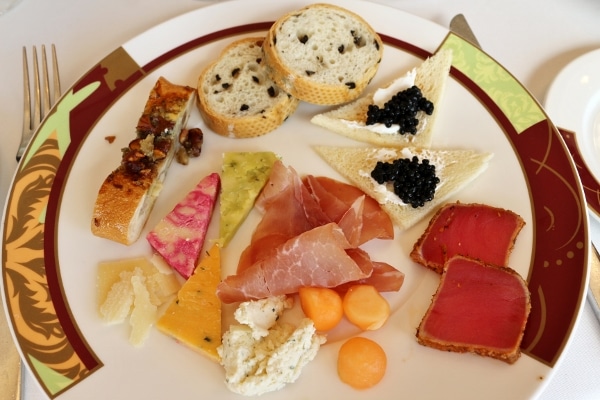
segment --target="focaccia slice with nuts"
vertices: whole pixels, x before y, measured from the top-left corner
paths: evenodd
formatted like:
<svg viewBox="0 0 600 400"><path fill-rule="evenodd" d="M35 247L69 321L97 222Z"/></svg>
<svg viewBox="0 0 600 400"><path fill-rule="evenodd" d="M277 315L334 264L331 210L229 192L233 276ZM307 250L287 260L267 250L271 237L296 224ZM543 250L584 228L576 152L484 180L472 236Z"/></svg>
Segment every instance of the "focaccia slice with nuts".
<svg viewBox="0 0 600 400"><path fill-rule="evenodd" d="M190 110L195 101L195 90L191 87L172 84L161 76L151 91L136 128L136 138L130 142L129 147L124 149L121 163L102 183L97 196L91 222L91 230L94 235L128 245L132 244L138 239L156 199L160 193L165 176L179 145L179 135L187 121Z"/></svg>

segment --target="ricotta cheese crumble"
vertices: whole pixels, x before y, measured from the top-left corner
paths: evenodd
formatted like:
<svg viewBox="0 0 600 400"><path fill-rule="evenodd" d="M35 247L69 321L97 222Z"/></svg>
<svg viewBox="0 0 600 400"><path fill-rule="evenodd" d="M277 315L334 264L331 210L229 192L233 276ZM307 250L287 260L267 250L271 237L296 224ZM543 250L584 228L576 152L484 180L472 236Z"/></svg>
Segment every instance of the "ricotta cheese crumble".
<svg viewBox="0 0 600 400"><path fill-rule="evenodd" d="M292 299L285 296L279 296L241 303L233 315L240 325L232 325L223 336L222 344L218 350L226 375L225 379L226 385L232 392L248 396L255 396L281 389L287 384L297 380L303 367L315 357L320 347L325 341L325 337L317 334L313 322L307 318L303 318L297 327L279 321L284 311L292 307Z"/></svg>

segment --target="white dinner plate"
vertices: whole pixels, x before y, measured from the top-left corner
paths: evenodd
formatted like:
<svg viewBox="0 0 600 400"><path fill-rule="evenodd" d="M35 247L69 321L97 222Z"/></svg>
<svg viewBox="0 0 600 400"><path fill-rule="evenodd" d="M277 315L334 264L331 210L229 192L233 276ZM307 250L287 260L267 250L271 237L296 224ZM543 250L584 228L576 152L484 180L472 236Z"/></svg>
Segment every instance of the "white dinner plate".
<svg viewBox="0 0 600 400"><path fill-rule="evenodd" d="M188 349L154 329L141 349L128 344L128 324L104 326L98 316L95 292L97 265L100 261L152 255L144 234L206 174L220 171L222 152L240 150L272 150L300 173L342 178L312 151L311 145L362 145L311 124L310 117L326 108L304 103L279 129L259 138L239 140L214 135L205 125L195 109L187 126L201 128L206 132L202 155L185 166L173 164L141 239L129 248L92 235L89 228L96 193L105 177L119 164L122 149L130 141L147 96L157 78L161 75L175 83L195 86L200 71L235 37L262 35L276 18L309 3L304 0L281 2L260 0L223 2L202 8L165 22L131 40L97 63L65 94L36 135L19 166L10 191L3 220L2 277L9 318L22 358L50 399L156 399L239 398L226 389L223 369L216 363ZM414 333L438 285L440 276L412 262L407 255L426 226L427 219L403 232L397 229L394 241L373 241L364 246L374 260L387 262L407 274L400 292L385 294L394 312L385 326L375 332L359 332L346 323L337 328L296 382L261 399L358 399L437 398L447 396L464 399L529 398L538 394L551 377L568 343L581 310L588 278L588 238L586 205L576 169L555 128L537 102L515 78L487 54L441 26L397 10L369 2L334 1L360 14L379 32L386 46L381 66L370 87L375 88L408 70L442 47L454 49L453 67L437 119L433 147L458 148L495 153L487 170L450 201L477 202L514 210L527 222L518 237L508 265L527 279L531 293L532 309L522 343L522 357L513 365L482 356L444 352L418 345ZM340 382L336 370L336 352L346 338L359 334L377 341L386 351L389 364L384 378L376 387L359 392ZM254 211L223 253L223 274L231 274L260 216ZM213 218L207 238L215 238L219 218ZM225 308L224 330L231 319L231 308ZM115 135L113 144L105 139Z"/></svg>
<svg viewBox="0 0 600 400"><path fill-rule="evenodd" d="M578 57L561 70L552 83L546 96L545 107L549 115L557 126L564 129L565 139L571 150L581 176L591 215L600 221L600 158L600 48Z"/></svg>

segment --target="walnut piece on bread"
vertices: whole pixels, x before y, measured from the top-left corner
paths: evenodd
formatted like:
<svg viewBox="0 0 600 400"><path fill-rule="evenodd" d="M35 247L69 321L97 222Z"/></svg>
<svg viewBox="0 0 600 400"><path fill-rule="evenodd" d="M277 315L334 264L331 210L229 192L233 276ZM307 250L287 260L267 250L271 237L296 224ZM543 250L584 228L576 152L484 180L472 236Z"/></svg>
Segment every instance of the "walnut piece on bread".
<svg viewBox="0 0 600 400"><path fill-rule="evenodd" d="M356 99L363 91L378 70L383 54L383 44L381 38L365 20L355 13L340 7L327 4L313 4L299 10L290 12L277 20L268 31L263 49L270 76L279 87L303 101L321 105L335 105Z"/></svg>
<svg viewBox="0 0 600 400"><path fill-rule="evenodd" d="M179 145L179 135L189 116L189 112L195 100L195 90L191 87L172 84L161 76L152 89L136 128L136 136L123 151L120 165L108 175L99 189L95 203L91 223L91 230L94 235L129 245L137 240L162 187L162 183Z"/></svg>

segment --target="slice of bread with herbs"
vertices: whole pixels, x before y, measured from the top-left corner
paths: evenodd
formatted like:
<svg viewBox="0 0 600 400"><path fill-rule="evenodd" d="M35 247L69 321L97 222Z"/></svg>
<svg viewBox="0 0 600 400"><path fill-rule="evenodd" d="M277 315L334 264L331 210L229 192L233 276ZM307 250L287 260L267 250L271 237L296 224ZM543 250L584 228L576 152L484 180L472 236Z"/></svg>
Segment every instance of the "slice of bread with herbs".
<svg viewBox="0 0 600 400"><path fill-rule="evenodd" d="M220 135L237 138L248 138L263 135L279 127L297 108L299 100L279 88L267 74L262 50L263 38L251 37L234 41L223 50L217 59L202 72L198 80L198 107L205 122L211 129Z"/></svg>
<svg viewBox="0 0 600 400"><path fill-rule="evenodd" d="M387 146L400 147L408 146L429 147L432 141L434 123L438 114L452 61L452 50L440 50L417 67L396 79L385 87L377 90L350 103L333 110L315 115L310 122L337 133L351 138L355 140L379 146ZM399 112L391 115L400 115L402 119L391 118L395 122L388 128L383 122L366 125L370 107L376 104L379 110L374 112L381 114L385 104L392 96L411 87L416 86L420 91L422 97L433 105L431 114L419 107L415 107L417 100L414 92L404 92L406 96L402 98L398 97L395 103L401 107ZM413 124L417 122L413 133L407 131L399 132L403 124ZM416 121L405 123L407 117ZM403 101L410 106L401 105L402 100Z"/></svg>
<svg viewBox="0 0 600 400"><path fill-rule="evenodd" d="M270 75L279 87L306 102L322 105L336 105L358 98L378 70L383 52L383 44L381 38L363 18L346 9L328 4L313 4L280 17L273 25L268 32L263 48Z"/></svg>

